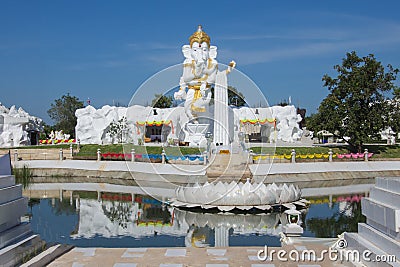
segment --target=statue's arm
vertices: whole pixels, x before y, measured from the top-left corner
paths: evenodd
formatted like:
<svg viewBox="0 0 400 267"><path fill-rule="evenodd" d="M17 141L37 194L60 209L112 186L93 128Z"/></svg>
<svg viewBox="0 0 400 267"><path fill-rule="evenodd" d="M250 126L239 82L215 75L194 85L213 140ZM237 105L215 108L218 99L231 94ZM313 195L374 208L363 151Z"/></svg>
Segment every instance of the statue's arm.
<svg viewBox="0 0 400 267"><path fill-rule="evenodd" d="M216 76L218 69L218 62L214 59L212 59L209 63L206 72L207 76L208 74L207 83L210 84L214 84L215 82Z"/></svg>
<svg viewBox="0 0 400 267"><path fill-rule="evenodd" d="M183 66L183 71L182 78L184 83L189 83L191 81L195 78L195 76L192 72L192 65L191 61L187 60L185 60Z"/></svg>

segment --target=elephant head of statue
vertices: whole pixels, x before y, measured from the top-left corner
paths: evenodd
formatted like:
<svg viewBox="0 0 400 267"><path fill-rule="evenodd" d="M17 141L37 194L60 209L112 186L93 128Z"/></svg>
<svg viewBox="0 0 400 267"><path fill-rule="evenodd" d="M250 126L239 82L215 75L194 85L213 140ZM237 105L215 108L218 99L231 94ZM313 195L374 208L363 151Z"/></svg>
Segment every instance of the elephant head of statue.
<svg viewBox="0 0 400 267"><path fill-rule="evenodd" d="M208 47L208 45L205 41L201 44L197 43L199 42L194 42L192 46L192 47L188 45L184 45L182 48L183 55L184 55L186 59L194 60L197 66L198 65L205 64L209 58L214 59L216 58L217 54L217 48L216 46L212 46Z"/></svg>
<svg viewBox="0 0 400 267"><path fill-rule="evenodd" d="M196 69L198 69L206 65L209 59L215 59L217 55L217 46L210 46L210 39L208 35L203 31L200 25L198 29L189 39L191 45L183 45L182 50L184 56L187 60L194 61Z"/></svg>

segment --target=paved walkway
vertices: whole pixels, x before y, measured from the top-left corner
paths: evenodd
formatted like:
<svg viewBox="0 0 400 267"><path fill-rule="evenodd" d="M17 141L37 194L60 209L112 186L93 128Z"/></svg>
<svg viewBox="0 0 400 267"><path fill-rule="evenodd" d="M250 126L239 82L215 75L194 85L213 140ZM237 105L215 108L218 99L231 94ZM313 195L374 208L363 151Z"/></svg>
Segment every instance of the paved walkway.
<svg viewBox="0 0 400 267"><path fill-rule="evenodd" d="M258 251L265 248L255 247L238 247L216 248L75 248L54 261L49 266L53 267L58 266L88 267L93 266L130 267L140 267L144 266L161 267L175 267L194 266L217 267L227 267L240 266L259 267L292 266L305 267L338 266L353 266L349 263L337 261L334 262L330 261L326 253L324 261L317 261L321 254L320 252L327 247L315 245L305 246L286 246L282 248L268 248L269 254L272 249L289 251L294 250L298 252L301 257L301 252L307 249L313 249L317 252L314 260L299 261L297 262L289 260L285 262L274 258L271 260L260 261L257 256ZM295 253L292 253L292 257L296 257ZM275 252L272 257L277 257ZM288 254L284 257L289 258Z"/></svg>

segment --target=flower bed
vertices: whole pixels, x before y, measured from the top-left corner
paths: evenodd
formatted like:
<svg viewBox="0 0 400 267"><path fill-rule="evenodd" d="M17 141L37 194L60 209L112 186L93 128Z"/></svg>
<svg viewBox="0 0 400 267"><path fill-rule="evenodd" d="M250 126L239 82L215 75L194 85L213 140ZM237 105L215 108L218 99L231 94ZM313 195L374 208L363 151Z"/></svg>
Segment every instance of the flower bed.
<svg viewBox="0 0 400 267"><path fill-rule="evenodd" d="M39 140L39 144L45 145L46 144L61 144L72 143L76 143L76 140L74 139L63 139L57 140L46 139L42 140Z"/></svg>
<svg viewBox="0 0 400 267"><path fill-rule="evenodd" d="M120 153L106 152L108 153L103 153L102 152L101 157L106 160L131 160L132 158L132 154L128 153ZM204 157L200 155L190 155L176 156L172 156L166 155L166 160L174 160L193 161L197 160L202 161L204 160ZM142 160L148 160L153 161L162 160L162 155L158 154L135 154L135 159Z"/></svg>
<svg viewBox="0 0 400 267"><path fill-rule="evenodd" d="M285 154L281 155L255 155L253 156L253 160L257 160L276 159L284 159L291 160L292 156L291 154ZM329 159L329 154L325 153L316 153L312 154L296 154L296 159ZM362 159L366 156L365 155L364 153L351 153L347 154L332 154L332 158L343 159ZM368 158L371 158L373 155L373 153L368 153Z"/></svg>

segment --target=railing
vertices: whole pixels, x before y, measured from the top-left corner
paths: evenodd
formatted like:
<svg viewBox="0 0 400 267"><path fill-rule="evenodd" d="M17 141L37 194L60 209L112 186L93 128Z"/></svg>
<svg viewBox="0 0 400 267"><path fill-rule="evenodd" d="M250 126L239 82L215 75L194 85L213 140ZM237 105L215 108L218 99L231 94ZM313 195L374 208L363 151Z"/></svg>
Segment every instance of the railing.
<svg viewBox="0 0 400 267"><path fill-rule="evenodd" d="M59 159L65 160L69 160L73 158L73 152L72 152L68 149L60 149L57 148L53 149L38 149L34 150L30 149L11 149L10 152L11 157L13 161L24 160L61 160ZM7 153L9 152L7 151L1 151Z"/></svg>

